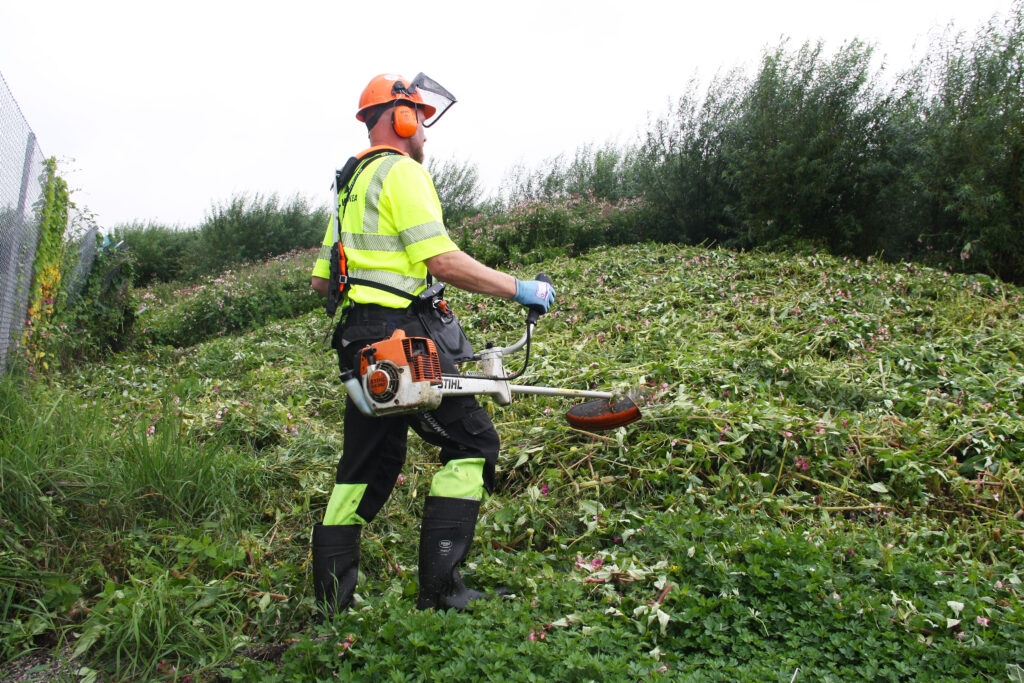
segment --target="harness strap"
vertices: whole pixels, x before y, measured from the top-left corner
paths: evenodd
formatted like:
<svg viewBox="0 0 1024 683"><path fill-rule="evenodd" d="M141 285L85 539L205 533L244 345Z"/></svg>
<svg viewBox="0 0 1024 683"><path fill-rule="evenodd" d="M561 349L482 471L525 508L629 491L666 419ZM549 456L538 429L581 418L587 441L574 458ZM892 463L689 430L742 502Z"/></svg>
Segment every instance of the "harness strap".
<svg viewBox="0 0 1024 683"><path fill-rule="evenodd" d="M419 297L411 294L403 290L381 283L369 280L342 275L339 283L343 286L356 285L370 287L403 297L414 302L419 300Z"/></svg>

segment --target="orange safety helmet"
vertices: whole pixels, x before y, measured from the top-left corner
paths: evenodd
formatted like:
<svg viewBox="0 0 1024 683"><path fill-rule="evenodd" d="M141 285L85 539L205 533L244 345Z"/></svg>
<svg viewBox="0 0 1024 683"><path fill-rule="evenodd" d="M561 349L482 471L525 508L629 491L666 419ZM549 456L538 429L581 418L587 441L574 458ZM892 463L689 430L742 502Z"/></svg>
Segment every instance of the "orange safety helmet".
<svg viewBox="0 0 1024 683"><path fill-rule="evenodd" d="M359 107L356 117L360 122L365 122L365 111L374 106L394 101L406 101L424 108L428 119L435 112L435 108L425 104L421 95L414 90L410 91L411 81L398 74L381 74L374 77L365 88L360 96Z"/></svg>
<svg viewBox="0 0 1024 683"><path fill-rule="evenodd" d="M391 102L407 102L424 110L425 117L424 126L430 128L456 100L454 96L435 81L420 73L411 81L398 74L381 74L374 77L364 89L360 97L359 106L356 117L360 122L366 122L366 111L375 106ZM432 102L424 100L425 94Z"/></svg>

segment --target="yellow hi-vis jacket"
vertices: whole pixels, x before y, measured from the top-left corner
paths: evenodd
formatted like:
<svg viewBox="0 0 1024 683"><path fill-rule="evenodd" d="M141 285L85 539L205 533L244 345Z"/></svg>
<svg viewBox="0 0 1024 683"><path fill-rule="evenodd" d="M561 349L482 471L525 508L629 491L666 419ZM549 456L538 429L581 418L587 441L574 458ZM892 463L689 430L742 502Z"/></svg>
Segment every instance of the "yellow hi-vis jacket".
<svg viewBox="0 0 1024 683"><path fill-rule="evenodd" d="M440 254L458 250L444 226L440 202L429 174L421 164L404 154L381 156L370 160L358 174L343 216L340 235L346 257L348 276L381 283L415 295L427 286L427 269L424 261ZM409 300L395 294L363 285L352 285L347 292L348 301L400 308L409 306ZM333 226L330 222L311 275L326 279L330 277L330 253L334 240ZM346 188L338 188L339 202L344 202Z"/></svg>

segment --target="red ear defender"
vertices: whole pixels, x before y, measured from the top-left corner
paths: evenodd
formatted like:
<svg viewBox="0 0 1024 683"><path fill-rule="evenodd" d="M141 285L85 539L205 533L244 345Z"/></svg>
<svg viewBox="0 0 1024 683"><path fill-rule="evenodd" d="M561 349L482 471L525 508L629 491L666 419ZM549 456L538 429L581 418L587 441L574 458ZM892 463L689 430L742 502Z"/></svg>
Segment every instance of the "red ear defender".
<svg viewBox="0 0 1024 683"><path fill-rule="evenodd" d="M416 111L413 107L399 105L393 108L392 121L395 133L401 137L406 138L412 137L416 132L418 128L418 119Z"/></svg>

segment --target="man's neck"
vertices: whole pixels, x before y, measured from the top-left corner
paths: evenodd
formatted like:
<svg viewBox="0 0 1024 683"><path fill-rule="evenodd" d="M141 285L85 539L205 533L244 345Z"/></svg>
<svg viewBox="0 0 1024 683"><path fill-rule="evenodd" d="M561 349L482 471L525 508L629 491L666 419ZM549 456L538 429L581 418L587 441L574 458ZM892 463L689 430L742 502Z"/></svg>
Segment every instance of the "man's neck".
<svg viewBox="0 0 1024 683"><path fill-rule="evenodd" d="M394 151L403 155L408 156L408 153L399 148L392 145L384 144L377 144L359 153L356 157L362 158L372 153L387 150Z"/></svg>

